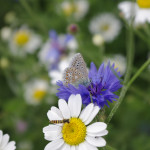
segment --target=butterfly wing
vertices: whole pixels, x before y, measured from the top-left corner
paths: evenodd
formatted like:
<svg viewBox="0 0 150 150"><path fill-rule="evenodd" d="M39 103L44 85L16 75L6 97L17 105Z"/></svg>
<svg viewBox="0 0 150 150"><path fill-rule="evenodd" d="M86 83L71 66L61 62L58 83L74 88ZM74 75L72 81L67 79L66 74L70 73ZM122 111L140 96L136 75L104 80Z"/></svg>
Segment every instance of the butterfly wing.
<svg viewBox="0 0 150 150"><path fill-rule="evenodd" d="M82 56L79 52L78 54L75 55L70 65L70 67L66 68L66 71L65 69L63 80L64 78L64 83L65 85L72 84L76 85L80 84L84 84L84 83L88 82L88 72L86 66L86 65Z"/></svg>

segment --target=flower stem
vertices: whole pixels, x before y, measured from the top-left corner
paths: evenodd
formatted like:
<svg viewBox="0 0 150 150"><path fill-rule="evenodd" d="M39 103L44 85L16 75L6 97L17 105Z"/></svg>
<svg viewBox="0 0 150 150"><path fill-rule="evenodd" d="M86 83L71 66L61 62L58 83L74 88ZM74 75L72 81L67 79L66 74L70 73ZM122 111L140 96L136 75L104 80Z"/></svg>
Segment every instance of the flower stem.
<svg viewBox="0 0 150 150"><path fill-rule="evenodd" d="M113 116L116 112L118 108L122 102L128 89L127 84L130 78L132 71L133 58L134 54L134 40L133 29L131 25L129 29L128 27L129 30L127 32L127 40L128 38L127 43L127 71L125 75L124 81L124 85L121 91L120 96L117 102L111 111L107 119L107 123L109 123L111 120Z"/></svg>
<svg viewBox="0 0 150 150"><path fill-rule="evenodd" d="M140 68L131 79L128 83L127 86L128 89L130 86L141 73L145 68L147 68L150 63L150 59L148 59Z"/></svg>

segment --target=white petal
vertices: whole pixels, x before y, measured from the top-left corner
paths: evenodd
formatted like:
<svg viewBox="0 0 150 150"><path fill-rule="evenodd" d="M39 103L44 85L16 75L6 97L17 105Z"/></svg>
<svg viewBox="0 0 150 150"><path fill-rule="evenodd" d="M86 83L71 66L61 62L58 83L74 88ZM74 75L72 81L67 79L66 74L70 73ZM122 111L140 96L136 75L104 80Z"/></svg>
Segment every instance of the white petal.
<svg viewBox="0 0 150 150"><path fill-rule="evenodd" d="M56 150L60 148L64 143L65 142L61 139L57 139L59 140L55 140L47 144L44 150Z"/></svg>
<svg viewBox="0 0 150 150"><path fill-rule="evenodd" d="M9 139L9 135L7 134L6 134L2 137L1 146L2 149L5 148L8 143Z"/></svg>
<svg viewBox="0 0 150 150"><path fill-rule="evenodd" d="M84 122L89 118L90 114L91 114L94 107L94 105L95 104L91 103L89 105L84 108L86 109L83 109L79 118Z"/></svg>
<svg viewBox="0 0 150 150"><path fill-rule="evenodd" d="M43 130L44 135L46 140L50 141L58 139L62 137L61 130L63 129L59 126L55 125L51 125L44 127Z"/></svg>
<svg viewBox="0 0 150 150"><path fill-rule="evenodd" d="M3 133L0 129L0 146L1 144L2 139Z"/></svg>
<svg viewBox="0 0 150 150"><path fill-rule="evenodd" d="M76 148L76 150L79 150L79 145L77 145Z"/></svg>
<svg viewBox="0 0 150 150"><path fill-rule="evenodd" d="M95 117L99 111L101 109L97 106L95 106L91 114L88 119L84 122L86 126L87 125L95 118Z"/></svg>
<svg viewBox="0 0 150 150"><path fill-rule="evenodd" d="M71 146L70 150L76 150L76 146Z"/></svg>
<svg viewBox="0 0 150 150"><path fill-rule="evenodd" d="M88 150L86 147L85 142L80 144L78 149L81 150Z"/></svg>
<svg viewBox="0 0 150 150"><path fill-rule="evenodd" d="M104 136L108 134L108 131L107 130L103 130L103 131L95 133L87 132L87 136L88 135L93 137Z"/></svg>
<svg viewBox="0 0 150 150"><path fill-rule="evenodd" d="M61 118L58 114L51 110L49 110L47 114L48 117L50 121L53 120L62 120L64 118Z"/></svg>
<svg viewBox="0 0 150 150"><path fill-rule="evenodd" d="M69 147L71 146L65 143L64 144L61 150L70 150L71 148Z"/></svg>
<svg viewBox="0 0 150 150"><path fill-rule="evenodd" d="M79 145L79 150L98 150L96 147L90 144L86 141L82 143Z"/></svg>
<svg viewBox="0 0 150 150"><path fill-rule="evenodd" d="M16 148L15 143L16 142L13 141L9 142L5 148L2 150L15 150Z"/></svg>
<svg viewBox="0 0 150 150"><path fill-rule="evenodd" d="M57 108L58 107L53 106L51 108L52 111L56 113L56 114L62 118L63 118L61 111Z"/></svg>
<svg viewBox="0 0 150 150"><path fill-rule="evenodd" d="M95 137L86 136L86 139L88 143L94 146L99 147L104 147L106 145L106 141L101 137L93 138Z"/></svg>
<svg viewBox="0 0 150 150"><path fill-rule="evenodd" d="M106 124L102 122L97 122L95 123L94 123L88 126L87 128L87 132L93 133L97 133L102 131L106 129L107 128L107 124Z"/></svg>
<svg viewBox="0 0 150 150"><path fill-rule="evenodd" d="M68 104L70 111L72 117L78 117L81 111L82 101L80 94L74 95L73 94L69 97Z"/></svg>
<svg viewBox="0 0 150 150"><path fill-rule="evenodd" d="M64 118L65 119L69 119L70 117L70 111L67 104L65 100L61 99L60 99L58 103L60 111L61 111Z"/></svg>

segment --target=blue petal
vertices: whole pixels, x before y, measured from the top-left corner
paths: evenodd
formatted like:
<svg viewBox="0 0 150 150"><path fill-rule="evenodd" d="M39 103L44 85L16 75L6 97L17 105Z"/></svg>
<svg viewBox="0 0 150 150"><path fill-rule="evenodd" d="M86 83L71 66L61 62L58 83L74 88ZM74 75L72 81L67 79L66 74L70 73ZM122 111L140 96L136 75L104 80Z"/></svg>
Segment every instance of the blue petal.
<svg viewBox="0 0 150 150"><path fill-rule="evenodd" d="M57 40L58 37L56 31L55 30L51 30L49 33L49 35L50 39Z"/></svg>
<svg viewBox="0 0 150 150"><path fill-rule="evenodd" d="M97 69L94 63L92 62L90 67L89 74L89 78L95 85L97 81Z"/></svg>
<svg viewBox="0 0 150 150"><path fill-rule="evenodd" d="M65 43L66 44L75 37L71 36L73 35L67 34L65 38L64 44Z"/></svg>

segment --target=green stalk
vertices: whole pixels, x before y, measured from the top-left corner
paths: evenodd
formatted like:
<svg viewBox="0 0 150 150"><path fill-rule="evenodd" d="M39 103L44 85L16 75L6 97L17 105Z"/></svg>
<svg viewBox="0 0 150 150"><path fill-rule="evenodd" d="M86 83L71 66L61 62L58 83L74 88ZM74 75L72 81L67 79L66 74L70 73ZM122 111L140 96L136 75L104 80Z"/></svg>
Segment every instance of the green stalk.
<svg viewBox="0 0 150 150"><path fill-rule="evenodd" d="M136 79L143 71L146 67L147 68L150 63L150 59L148 59L140 68L131 79L128 83L127 86L128 89L131 85Z"/></svg>
<svg viewBox="0 0 150 150"><path fill-rule="evenodd" d="M122 102L124 98L128 88L127 89L127 84L130 78L132 71L133 58L134 54L134 38L132 25L127 32L127 40L128 38L127 43L127 71L125 75L124 84L124 85L121 91L120 96L117 102L111 111L107 119L107 123L109 123L119 107Z"/></svg>

